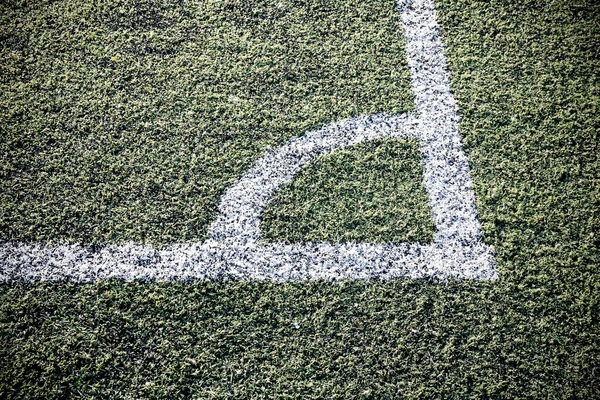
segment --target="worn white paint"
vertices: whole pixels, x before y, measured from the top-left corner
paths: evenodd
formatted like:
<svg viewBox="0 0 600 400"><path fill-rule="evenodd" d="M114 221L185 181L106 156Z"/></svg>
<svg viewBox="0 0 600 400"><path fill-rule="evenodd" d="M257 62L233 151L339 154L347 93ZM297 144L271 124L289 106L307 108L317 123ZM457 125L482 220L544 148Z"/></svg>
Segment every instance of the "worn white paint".
<svg viewBox="0 0 600 400"><path fill-rule="evenodd" d="M393 279L403 277L468 278L487 281L497 277L492 249L482 242L468 162L462 146L458 125L457 105L450 91L446 60L432 0L399 0L416 109L413 113L391 116L384 114L357 118L335 123L292 139L280 147L269 151L222 196L218 209L219 214L208 230L210 239L203 243L174 244L163 250L133 244L110 246L94 251L78 246L50 246L16 243L0 244L0 281L24 280L67 280L81 282L107 278L172 280L197 279L299 280L308 279ZM298 173L302 167L323 154L364 141L383 137L418 139L421 148L424 176L423 183L428 193L436 229L434 240L431 245L409 244L392 245L357 243L268 244L261 242L260 217L272 195Z"/></svg>

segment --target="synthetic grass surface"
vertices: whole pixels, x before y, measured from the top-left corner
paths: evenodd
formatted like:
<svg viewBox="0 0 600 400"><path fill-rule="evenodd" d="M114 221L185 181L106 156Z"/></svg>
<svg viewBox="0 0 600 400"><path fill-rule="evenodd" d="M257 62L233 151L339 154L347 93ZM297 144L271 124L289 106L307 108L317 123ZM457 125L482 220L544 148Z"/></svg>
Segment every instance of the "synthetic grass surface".
<svg viewBox="0 0 600 400"><path fill-rule="evenodd" d="M600 398L600 240L600 193L598 149L600 89L600 5L593 1L443 1L437 2L452 79L452 86L462 117L461 128L470 162L486 242L495 247L500 279L494 282L440 282L401 280L393 282L295 283L202 282L169 284L105 282L89 285L39 283L2 285L1 311L0 395L5 397L222 398Z"/></svg>
<svg viewBox="0 0 600 400"><path fill-rule="evenodd" d="M290 184L283 187L273 198L264 212L262 228L266 240L280 242L373 242L416 242L427 243L433 240L434 226L427 194L421 182L423 173L419 143L415 140L393 140L387 139L362 143L321 157L301 171Z"/></svg>
<svg viewBox="0 0 600 400"><path fill-rule="evenodd" d="M399 14L393 1L311 1L301 2L221 1L179 2L152 0L86 1L16 2L0 5L0 56L2 60L0 88L0 160L0 230L2 239L12 241L75 242L93 244L133 242L158 244L202 240L214 215L218 197L270 147L328 123L353 116L383 112L397 113L413 108Z"/></svg>

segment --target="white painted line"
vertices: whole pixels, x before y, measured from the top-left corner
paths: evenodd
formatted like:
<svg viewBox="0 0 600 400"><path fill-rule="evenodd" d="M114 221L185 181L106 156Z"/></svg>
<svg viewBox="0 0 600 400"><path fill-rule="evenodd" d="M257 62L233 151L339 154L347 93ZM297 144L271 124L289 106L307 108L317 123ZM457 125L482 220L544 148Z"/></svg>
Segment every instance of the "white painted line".
<svg viewBox="0 0 600 400"><path fill-rule="evenodd" d="M458 125L457 105L450 91L448 70L432 0L399 0L405 34L407 54L416 106L414 113L393 116L383 115L354 118L332 124L289 141L281 147L269 151L222 196L218 209L219 214L208 230L210 239L203 243L175 244L159 251L153 247L131 244L106 247L96 251L77 246L51 246L17 243L0 244L0 281L23 280L63 280L84 282L107 278L169 280L198 279L296 280L313 279L393 279L403 277L467 278L481 280L497 279L492 249L481 241L481 227L478 220L468 162L462 146ZM364 141L383 137L398 138L414 138L420 141L424 174L423 183L428 193L436 227L434 242L429 245L410 244L386 245L363 243L266 244L261 242L260 217L271 197L308 163L323 154Z"/></svg>
<svg viewBox="0 0 600 400"><path fill-rule="evenodd" d="M267 152L236 184L225 192L218 207L219 215L209 228L209 236L215 240L234 239L238 243L256 242L262 235L260 229L261 215L269 200L282 185L291 181L301 168L319 156L353 144L382 137L416 137L419 130L418 121L411 116L405 114L397 116L378 115L356 118L331 124L319 130L306 133L302 136L292 139L282 146Z"/></svg>
<svg viewBox="0 0 600 400"><path fill-rule="evenodd" d="M314 279L336 280L351 279L378 279L387 280L404 277L413 278L437 277L441 279L454 278L492 279L496 277L494 270L489 268L493 261L487 247L483 245L450 246L358 244L354 243L341 244L323 243L307 245L285 245L269 244L260 246L210 241L202 243L173 245L160 251L152 247L132 244L106 247L94 252L77 245L48 247L41 245L0 245L3 260L0 272L0 281L21 280L61 280L85 282L111 278L130 280L140 279L148 280L227 279L265 280L284 281Z"/></svg>

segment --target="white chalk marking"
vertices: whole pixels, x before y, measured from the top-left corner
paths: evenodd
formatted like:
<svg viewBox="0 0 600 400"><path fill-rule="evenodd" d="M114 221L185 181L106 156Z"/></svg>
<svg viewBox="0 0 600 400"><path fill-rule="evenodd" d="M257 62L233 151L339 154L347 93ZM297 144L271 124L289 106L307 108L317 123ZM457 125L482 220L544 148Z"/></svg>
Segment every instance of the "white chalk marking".
<svg viewBox="0 0 600 400"><path fill-rule="evenodd" d="M292 139L280 147L269 151L222 196L218 209L219 214L208 230L210 239L202 243L175 244L161 250L152 247L132 244L108 246L96 251L77 245L50 246L18 243L0 244L0 281L23 280L64 280L82 282L111 278L130 280L241 279L282 281L312 279L381 279L437 277L441 279L464 278L491 280L497 277L492 249L482 242L468 160L463 150L458 125L457 105L450 91L446 60L432 0L399 0L405 34L407 55L416 107L416 112L394 116L382 115L355 118L335 123ZM424 174L423 183L428 193L436 229L433 243L429 245L350 243L266 244L261 242L260 217L268 202L281 186L291 181L301 168L319 156L363 141L384 138L416 138L420 144Z"/></svg>

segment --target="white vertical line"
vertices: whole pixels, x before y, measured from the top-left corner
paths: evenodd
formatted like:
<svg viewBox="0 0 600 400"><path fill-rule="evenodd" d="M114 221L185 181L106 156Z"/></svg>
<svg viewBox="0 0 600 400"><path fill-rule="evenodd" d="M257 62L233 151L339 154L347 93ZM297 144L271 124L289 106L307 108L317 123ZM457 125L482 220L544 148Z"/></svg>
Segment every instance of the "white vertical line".
<svg viewBox="0 0 600 400"><path fill-rule="evenodd" d="M464 242L474 242L481 238L481 228L476 214L475 200L468 161L464 152L458 126L457 104L451 92L447 63L441 38L441 30L436 20L433 0L400 0L400 5L405 34L407 58L410 71L417 112L422 125L421 130L421 149L423 157L424 171L423 183L429 194L437 232L435 241L440 243L450 240Z"/></svg>
<svg viewBox="0 0 600 400"><path fill-rule="evenodd" d="M419 114L435 116L442 114L448 114L455 115L457 111L456 103L451 93L449 83L449 76L445 54L440 35L440 29L436 20L434 6L432 0L400 0L399 2L405 37L407 59L411 74L412 89L415 96L415 106Z"/></svg>

